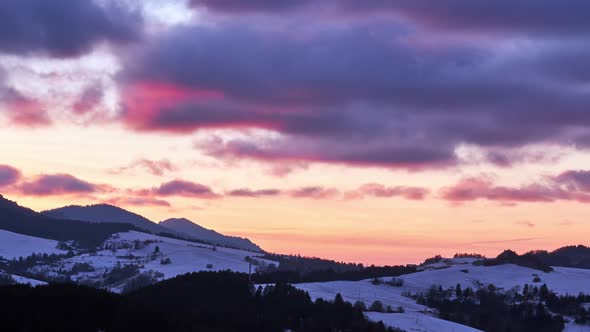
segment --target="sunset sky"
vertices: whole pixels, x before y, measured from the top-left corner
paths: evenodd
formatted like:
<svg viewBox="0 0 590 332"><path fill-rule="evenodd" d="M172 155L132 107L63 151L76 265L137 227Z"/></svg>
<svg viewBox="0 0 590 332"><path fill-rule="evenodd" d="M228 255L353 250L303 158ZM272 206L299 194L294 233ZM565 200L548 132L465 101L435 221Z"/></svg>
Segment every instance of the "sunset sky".
<svg viewBox="0 0 590 332"><path fill-rule="evenodd" d="M436 1L414 0L186 0L2 0L0 14L0 194L36 210L79 204L110 203L157 221L181 216L223 233L248 237L268 251L316 256L354 262L382 264L413 263L436 254L451 255L457 252L477 252L495 257L502 250L554 249L567 244L589 244L590 180L590 0L446 0Z"/></svg>

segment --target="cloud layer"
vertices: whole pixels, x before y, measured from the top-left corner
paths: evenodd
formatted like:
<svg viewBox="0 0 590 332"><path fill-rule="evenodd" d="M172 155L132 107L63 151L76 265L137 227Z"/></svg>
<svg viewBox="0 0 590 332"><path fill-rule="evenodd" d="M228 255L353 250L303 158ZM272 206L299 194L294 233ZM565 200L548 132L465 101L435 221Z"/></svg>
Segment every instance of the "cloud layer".
<svg viewBox="0 0 590 332"><path fill-rule="evenodd" d="M75 57L87 52L101 42L108 42L116 44L127 43L138 39L142 32L143 20L139 14L124 7L122 3L115 3L109 0L99 5L95 0L54 0L50 1L38 0L4 0L0 9L0 52L22 55L26 55L38 53L58 57Z"/></svg>
<svg viewBox="0 0 590 332"><path fill-rule="evenodd" d="M199 149L216 158L255 159L273 163L303 161L413 169L439 168L458 164L456 149L464 143L496 151L489 162L505 165L511 164L501 150L546 143L587 147L590 138L583 129L590 124L587 102L590 95L586 84L590 78L590 63L580 59L590 55L590 49L585 42L587 23L565 6L542 0L540 10L532 10L524 23L517 19L534 6L529 0L520 7L506 1L473 3L457 0L435 4L441 11L431 11L423 1L375 2L334 1L324 5L349 14L389 12L395 15L368 21L353 15L326 16L322 22L305 26L301 16L292 14L281 24L270 14L278 12L289 14L318 5L309 1L278 2L194 1L193 5L240 17L214 26L184 26L173 29L149 41L128 57L122 78L125 94L123 121L133 130L188 134L199 130L219 128L238 130L258 129L276 134L272 138L256 136L197 144ZM569 22L569 27L555 28L555 34L571 33L569 37L561 40L548 32L555 20ZM588 4L574 0L573 5L582 9ZM487 20L472 18L485 13L490 15ZM297 26L295 31L285 28Z"/></svg>

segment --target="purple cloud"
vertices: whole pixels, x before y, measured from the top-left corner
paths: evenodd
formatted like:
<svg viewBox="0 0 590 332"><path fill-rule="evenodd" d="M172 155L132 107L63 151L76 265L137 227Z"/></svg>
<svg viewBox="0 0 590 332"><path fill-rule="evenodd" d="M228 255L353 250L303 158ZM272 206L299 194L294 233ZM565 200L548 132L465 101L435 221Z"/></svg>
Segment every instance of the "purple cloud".
<svg viewBox="0 0 590 332"><path fill-rule="evenodd" d="M296 189L289 191L289 195L294 198L303 198L320 200L323 199L329 199L337 197L341 193L337 189L331 188L326 188L318 186L313 186L309 187L305 187Z"/></svg>
<svg viewBox="0 0 590 332"><path fill-rule="evenodd" d="M407 187L403 186L387 187L381 184L371 183L362 186L356 190L347 193L345 196L350 199L361 199L367 197L389 198L396 197L402 197L411 200L424 200L429 193L429 190L425 188L415 187Z"/></svg>
<svg viewBox="0 0 590 332"><path fill-rule="evenodd" d="M178 180L174 180L169 182L164 183L159 187L153 190L153 194L157 195L166 196L178 196L195 198L210 199L220 198L218 194L214 193L212 189L206 186L201 184L188 181Z"/></svg>
<svg viewBox="0 0 590 332"><path fill-rule="evenodd" d="M576 191L590 192L590 171L584 170L570 170L562 173L555 178L555 182L556 181L566 186L569 190Z"/></svg>
<svg viewBox="0 0 590 332"><path fill-rule="evenodd" d="M27 181L19 185L19 188L22 193L26 195L39 196L64 195L71 194L88 194L98 192L104 190L103 186L90 183L67 174L55 174L53 175L42 175L30 181Z"/></svg>
<svg viewBox="0 0 590 332"><path fill-rule="evenodd" d="M4 187L9 186L14 184L20 179L22 175L20 171L17 169L13 167L6 165L0 165L0 187Z"/></svg>
<svg viewBox="0 0 590 332"><path fill-rule="evenodd" d="M277 196L281 194L281 191L277 189L269 189L253 190L245 188L241 188L241 189L232 190L226 193L226 195L230 196L239 197L248 197L252 198L257 197L268 197Z"/></svg>
<svg viewBox="0 0 590 332"><path fill-rule="evenodd" d="M229 0L192 0L191 4L196 7L205 8L214 12L229 14L259 13L284 15L305 10L307 15L328 14L327 19L334 19L334 13L347 16L343 20L354 17L387 15L409 19L412 23L438 29L446 29L459 33L471 33L476 32L505 34L509 33L548 34L562 33L566 34L590 32L590 24L584 14L590 11L590 4L584 0L570 0L564 3L550 0L522 0L517 3L509 0L483 0L479 1L461 0L445 0L433 2L428 0L376 0L372 1L340 0L313 1L307 0L257 0L251 1Z"/></svg>
<svg viewBox="0 0 590 332"><path fill-rule="evenodd" d="M575 39L548 47L535 48L532 57L517 50L507 50L476 43L451 43L442 47L422 48L407 42L415 36L402 26L394 24L357 22L348 26L331 25L329 21L321 29L302 38L280 30L257 29L245 19L216 27L181 27L163 35L129 57L123 79L126 110L121 117L129 127L136 130L184 134L211 128L257 128L279 133L271 139L256 137L220 140L209 144L200 142L195 146L211 156L230 159L254 159L272 163L317 162L413 169L449 167L457 164L456 148L464 143L494 150L496 154L488 156L491 162L503 166L513 164L501 151L543 143L589 145L590 137L583 129L590 124L590 115L587 111L588 92L577 85L573 76L570 84L556 84L557 72L565 53L590 54L590 48L577 46ZM177 56L181 44L183 57Z"/></svg>
<svg viewBox="0 0 590 332"><path fill-rule="evenodd" d="M0 12L0 51L18 55L35 53L46 54L56 57L75 57L87 52L94 46L102 41L117 44L127 43L138 39L142 33L142 18L140 14L127 8L123 4L107 1L100 4L92 0L54 0L50 1L38 0L3 0Z"/></svg>
<svg viewBox="0 0 590 332"><path fill-rule="evenodd" d="M158 160L151 160L143 158L134 161L129 164L125 166L110 170L111 173L117 174L127 172L133 169L140 168L146 170L153 175L160 176L164 175L164 173L176 171L178 168L170 161L166 159Z"/></svg>

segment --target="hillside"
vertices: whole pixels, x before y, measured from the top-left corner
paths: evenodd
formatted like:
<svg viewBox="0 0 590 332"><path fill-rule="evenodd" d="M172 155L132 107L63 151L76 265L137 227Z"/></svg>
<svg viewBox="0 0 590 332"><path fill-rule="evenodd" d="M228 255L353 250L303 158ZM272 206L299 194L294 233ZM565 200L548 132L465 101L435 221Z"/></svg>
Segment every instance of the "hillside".
<svg viewBox="0 0 590 332"><path fill-rule="evenodd" d="M95 205L82 206L72 205L42 212L44 215L55 218L74 220L79 220L94 223L126 223L134 226L141 230L145 231L158 235L170 234L176 237L198 241L204 243L246 250L261 252L260 248L249 240L237 237L226 236L211 230L202 227L186 219L169 219L158 224L145 217L118 207L106 204L99 204Z"/></svg>
<svg viewBox="0 0 590 332"><path fill-rule="evenodd" d="M417 302L407 295L423 294L427 293L433 285L439 285L443 290L454 289L459 284L462 289L471 288L476 290L486 288L492 283L500 291L516 290L520 293L525 285L541 287L544 283L551 290L561 295L576 295L581 292L588 293L588 286L590 282L590 270L577 269L560 267L554 267L552 272L543 272L535 269L509 264L491 266L473 265L476 259L462 259L443 259L438 262L422 266L422 271L396 277L396 280L402 280L401 285L396 287L387 284L388 278L379 278L382 282L377 283L370 279L361 281L338 281L318 283L310 283L296 284L297 287L310 293L313 298L330 298L339 293L349 302L362 301L368 306L376 300L381 301L384 306L390 306L394 308L403 307L405 313L367 313L371 319L382 320L390 326L402 328L411 331L435 332L446 331L472 331L474 330L454 323L442 321L435 316L436 311ZM567 327L572 329L576 328L580 331L590 331L590 326L578 325L571 324ZM539 277L540 281L534 282L535 277Z"/></svg>
<svg viewBox="0 0 590 332"><path fill-rule="evenodd" d="M71 281L90 286L108 289L115 292L121 292L127 287L145 286L154 282L165 280L187 273L203 271L229 271L247 273L278 263L257 257L253 252L197 243L135 231L114 234L95 250L89 251L81 251L75 250L68 255L63 251L56 249L57 242L6 232L0 232L0 242L3 252L7 254L5 258L9 260L20 257L28 257L24 260L0 261L0 269L10 274L48 282L56 282ZM10 247L3 244L29 244L21 247Z"/></svg>
<svg viewBox="0 0 590 332"><path fill-rule="evenodd" d="M81 247L95 247L104 241L113 233L128 231L134 229L133 225L112 223L96 224L69 219L53 218L36 212L30 209L20 206L15 202L6 199L0 194L0 230L3 230L15 233L60 241L76 241Z"/></svg>
<svg viewBox="0 0 590 332"><path fill-rule="evenodd" d="M244 238L223 235L213 230L207 229L185 218L172 218L160 222L159 225L176 232L185 234L193 238L198 239L213 244L251 251L262 252L262 249L248 239Z"/></svg>

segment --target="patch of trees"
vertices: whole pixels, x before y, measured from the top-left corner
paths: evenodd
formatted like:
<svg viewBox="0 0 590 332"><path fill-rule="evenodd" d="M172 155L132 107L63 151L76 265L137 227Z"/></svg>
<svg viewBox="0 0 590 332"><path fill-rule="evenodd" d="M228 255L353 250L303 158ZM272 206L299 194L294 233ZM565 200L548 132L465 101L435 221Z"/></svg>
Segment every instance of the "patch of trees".
<svg viewBox="0 0 590 332"><path fill-rule="evenodd" d="M1 272L0 273L0 287L5 286L13 285L17 283L16 282L12 276L8 274Z"/></svg>
<svg viewBox="0 0 590 332"><path fill-rule="evenodd" d="M85 273L94 272L95 270L92 265L86 262L82 263L75 263L72 267L70 271L71 275L76 275L80 273Z"/></svg>
<svg viewBox="0 0 590 332"><path fill-rule="evenodd" d="M279 262L279 267L275 268L259 269L258 272L252 275L252 279L257 283L272 283L281 282L292 283L315 282L323 282L340 280L351 281L355 281L392 276L398 276L417 272L417 268L415 265L395 266L365 266L361 264L346 263L323 259L298 256L289 256L281 255L267 254L260 257L269 260Z"/></svg>
<svg viewBox="0 0 590 332"><path fill-rule="evenodd" d="M32 255L25 257L19 257L18 259L6 260L0 260L0 268L6 272L12 274L30 278L47 282L65 282L70 281L71 271L62 271L62 274L58 275L53 275L40 271L35 271L34 268L40 265L52 265L59 262L65 258L72 257L69 255L47 254L48 253L38 254L33 253Z"/></svg>
<svg viewBox="0 0 590 332"><path fill-rule="evenodd" d="M486 331L511 331L515 332L524 331L556 332L564 330L565 322L562 316L552 314L540 299L549 293L545 286L544 292L537 288L531 294L528 286L523 289L523 294L512 291L504 292L491 285L479 289L475 291L468 287L462 291L459 284L454 290L444 290L440 287L433 286L427 293L418 297L418 303L438 309L440 318Z"/></svg>
<svg viewBox="0 0 590 332"><path fill-rule="evenodd" d="M527 253L522 255L519 255L515 252L511 250L506 250L493 259L487 259L482 261L484 266L491 266L507 264L513 264L521 266L539 270L545 272L549 272L553 271L553 268L545 263L535 255L531 253Z"/></svg>
<svg viewBox="0 0 590 332"><path fill-rule="evenodd" d="M483 259L487 258L483 255L475 253L456 253L454 256L454 258L469 258L482 259Z"/></svg>
<svg viewBox="0 0 590 332"><path fill-rule="evenodd" d="M139 267L134 264L129 264L123 265L118 261L117 264L109 271L105 272L103 276L105 285L112 285L124 281L133 277L139 274Z"/></svg>
<svg viewBox="0 0 590 332"><path fill-rule="evenodd" d="M122 290L122 292L126 294L151 285L157 282L164 277L163 273L156 271L151 270L138 274L137 276L133 277L126 282Z"/></svg>
<svg viewBox="0 0 590 332"><path fill-rule="evenodd" d="M239 274L228 272L202 272L189 274L164 281L129 294L130 298L135 299L161 310L167 310L174 314L174 319L180 319L179 316L189 315L193 324L201 324L212 329L217 328L224 331L280 331L287 329L298 331L390 331L381 324L368 322L362 312L349 303L343 301L341 296L337 296L333 301L318 300L314 302L306 292L284 283L254 289L247 274Z"/></svg>
<svg viewBox="0 0 590 332"><path fill-rule="evenodd" d="M577 246L569 246L563 247L551 252L543 251L534 251L528 254L535 256L544 263L551 266L559 266L566 267L590 269L590 247L579 245Z"/></svg>
<svg viewBox="0 0 590 332"><path fill-rule="evenodd" d="M577 296L569 295L564 295L560 296L548 290L546 285L543 285L540 290L539 294L541 301L542 299L550 311L559 314L573 317L575 322L578 324L590 324L590 311L584 306L590 302L590 295L588 295L581 293Z"/></svg>
<svg viewBox="0 0 590 332"><path fill-rule="evenodd" d="M338 296L330 301L319 299L313 302L308 294L287 284L281 284L255 289L249 281L248 275L228 272L204 272L185 275L140 289L125 295L119 295L97 289L70 284L52 285L33 287L19 285L0 288L0 311L3 315L2 328L8 331L107 331L111 332L126 331L176 331L235 332L242 331L275 332L290 330L302 332L329 331L368 332L393 332L398 330L387 328L382 324L368 321L360 310Z"/></svg>

